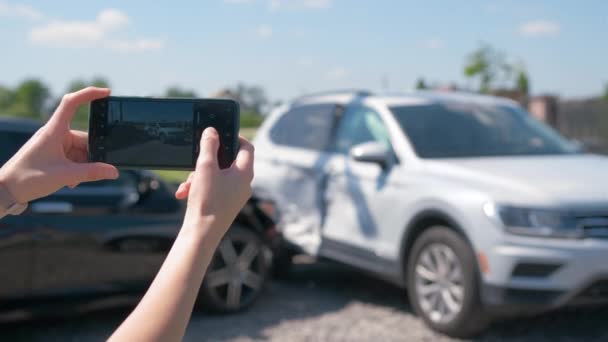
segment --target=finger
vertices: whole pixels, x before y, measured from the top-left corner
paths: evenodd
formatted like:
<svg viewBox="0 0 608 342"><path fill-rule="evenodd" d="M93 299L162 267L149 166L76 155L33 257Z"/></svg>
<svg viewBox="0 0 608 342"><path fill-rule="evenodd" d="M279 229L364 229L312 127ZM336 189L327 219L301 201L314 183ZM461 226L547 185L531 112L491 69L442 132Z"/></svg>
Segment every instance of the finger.
<svg viewBox="0 0 608 342"><path fill-rule="evenodd" d="M241 136L239 140L240 144L240 148L235 160L235 167L241 172L248 176L249 179L253 179L253 173L254 151L254 146L246 139Z"/></svg>
<svg viewBox="0 0 608 342"><path fill-rule="evenodd" d="M190 173L186 181L180 184L174 196L178 199L184 199L188 197L191 184L194 173Z"/></svg>
<svg viewBox="0 0 608 342"><path fill-rule="evenodd" d="M77 108L81 105L88 103L96 99L107 97L110 93L110 89L106 88L87 87L76 92L64 95L57 109L53 115L50 121L52 125L62 125L69 124L73 117Z"/></svg>
<svg viewBox="0 0 608 342"><path fill-rule="evenodd" d="M72 130L70 133L71 137L70 142L68 146L64 145L64 150L67 158L75 162L82 163L87 161L88 141L88 134L85 132Z"/></svg>
<svg viewBox="0 0 608 342"><path fill-rule="evenodd" d="M217 155L220 143L219 140L219 136L216 130L212 127L207 127L204 131L201 138L200 145L200 151L197 162L196 170L203 169L219 169Z"/></svg>
<svg viewBox="0 0 608 342"><path fill-rule="evenodd" d="M73 130L71 131L72 137L72 148L73 148L86 151L88 144L88 134L89 133L81 131Z"/></svg>
<svg viewBox="0 0 608 342"><path fill-rule="evenodd" d="M119 174L117 169L112 165L104 163L72 163L69 168L64 174L67 177L66 184L73 184L75 183L95 181L109 179L117 179Z"/></svg>
<svg viewBox="0 0 608 342"><path fill-rule="evenodd" d="M185 199L188 197L191 185L191 183L181 183L175 194L175 197L178 199Z"/></svg>

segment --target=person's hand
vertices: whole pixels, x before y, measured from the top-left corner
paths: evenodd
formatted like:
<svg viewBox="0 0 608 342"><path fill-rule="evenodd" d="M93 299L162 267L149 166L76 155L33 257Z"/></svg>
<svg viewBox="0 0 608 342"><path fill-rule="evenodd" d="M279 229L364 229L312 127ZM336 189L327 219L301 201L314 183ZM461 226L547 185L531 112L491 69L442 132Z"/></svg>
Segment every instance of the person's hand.
<svg viewBox="0 0 608 342"><path fill-rule="evenodd" d="M217 154L220 143L217 131L213 128L207 128L203 133L200 144L200 152L197 162L195 172L191 173L187 181L181 184L176 192L176 198L181 199L188 198L187 207L184 224L185 227L212 227L216 238L221 238L227 230L238 213L252 194L251 183L253 176L254 147L245 139L240 137L240 149L232 166L226 169L220 169L217 158Z"/></svg>
<svg viewBox="0 0 608 342"><path fill-rule="evenodd" d="M78 107L96 99L106 97L110 94L110 89L89 87L74 93L65 95L57 109L47 123L35 133L32 138L0 169L0 183L5 186L17 202L26 203L37 198L46 196L65 186L74 187L83 182L118 178L118 171L114 166L103 163L87 163L87 146L88 136L86 132L75 131L70 129L70 123Z"/></svg>

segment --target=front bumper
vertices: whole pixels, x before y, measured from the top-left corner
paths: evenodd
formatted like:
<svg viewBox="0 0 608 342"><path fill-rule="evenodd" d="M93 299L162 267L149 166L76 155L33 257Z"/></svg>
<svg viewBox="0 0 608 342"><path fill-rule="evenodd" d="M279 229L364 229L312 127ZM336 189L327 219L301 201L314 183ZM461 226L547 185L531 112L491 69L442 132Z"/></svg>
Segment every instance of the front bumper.
<svg viewBox="0 0 608 342"><path fill-rule="evenodd" d="M484 275L481 290L481 300L487 307L498 311L533 312L540 312L567 305L578 305L608 303L608 239L598 239L570 240L508 236L504 242L494 247L487 253L490 271Z"/></svg>

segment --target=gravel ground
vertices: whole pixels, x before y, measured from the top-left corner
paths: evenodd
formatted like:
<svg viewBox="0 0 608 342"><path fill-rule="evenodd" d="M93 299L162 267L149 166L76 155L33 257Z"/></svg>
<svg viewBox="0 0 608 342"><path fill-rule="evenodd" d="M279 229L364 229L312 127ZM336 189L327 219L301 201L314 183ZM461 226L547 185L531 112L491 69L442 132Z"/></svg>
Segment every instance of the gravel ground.
<svg viewBox="0 0 608 342"><path fill-rule="evenodd" d="M297 265L289 279L271 282L261 299L250 309L240 314L217 316L195 311L188 329L185 341L405 341L455 341L444 336L438 335L427 329L419 319L413 315L403 292L393 286L342 266L326 263ZM536 317L495 323L478 341L608 341L608 307L559 311ZM106 339L130 310L123 306L76 316L40 319L0 325L0 341L97 341Z"/></svg>

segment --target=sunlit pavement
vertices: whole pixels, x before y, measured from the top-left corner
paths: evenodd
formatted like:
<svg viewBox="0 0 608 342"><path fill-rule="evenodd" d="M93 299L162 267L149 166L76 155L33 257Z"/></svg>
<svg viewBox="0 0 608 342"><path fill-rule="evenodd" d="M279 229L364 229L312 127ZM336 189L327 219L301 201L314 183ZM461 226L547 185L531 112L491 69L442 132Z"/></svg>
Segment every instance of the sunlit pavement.
<svg viewBox="0 0 608 342"><path fill-rule="evenodd" d="M289 279L275 281L269 285L263 297L248 312L232 315L211 315L200 312L195 312L190 323L185 341L256 341L261 340L284 341L453 341L429 331L411 312L403 291L390 285L342 266L328 263L302 263L297 265ZM608 329L606 322L608 315L608 307L559 311L537 317L496 323L480 340L497 341L576 341L608 340ZM129 311L127 307L68 317L0 324L0 341L98 341L107 338Z"/></svg>

